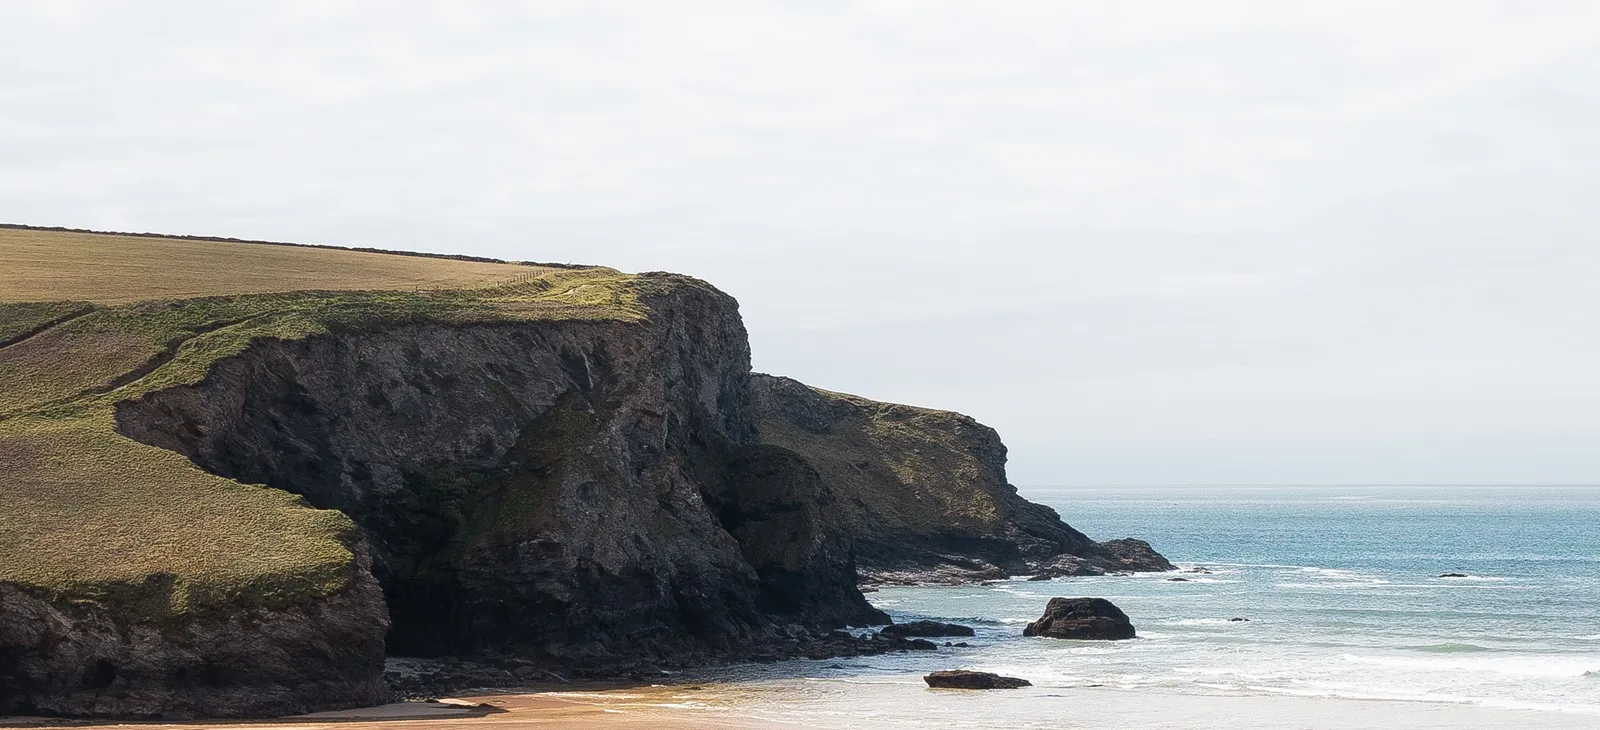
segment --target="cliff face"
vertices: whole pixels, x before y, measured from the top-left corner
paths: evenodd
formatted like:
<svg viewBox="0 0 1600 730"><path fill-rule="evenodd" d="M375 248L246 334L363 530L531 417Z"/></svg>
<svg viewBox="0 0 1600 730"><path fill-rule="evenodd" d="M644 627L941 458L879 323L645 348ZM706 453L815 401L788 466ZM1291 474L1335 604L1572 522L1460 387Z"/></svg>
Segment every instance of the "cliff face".
<svg viewBox="0 0 1600 730"><path fill-rule="evenodd" d="M130 717L234 717L269 716L379 704L389 696L381 675L384 664L384 632L388 623L382 595L360 556L358 573L351 576L349 587L328 597L291 606L244 606L232 611L208 611L180 617L164 613L170 582L154 580L137 593L102 602L62 602L12 585L0 584L0 714L111 715Z"/></svg>
<svg viewBox="0 0 1600 730"><path fill-rule="evenodd" d="M389 653L410 656L515 654L558 666L604 666L640 660L680 662L734 656L782 637L788 625L827 628L882 620L857 591L845 544L822 531L820 515L828 499L814 471L792 454L759 444L749 402L747 340L732 298L686 279L647 302L655 314L643 322L585 321L470 325L402 324L289 341L265 341L220 364L198 385L159 391L117 407L118 428L131 438L185 454L210 472L303 495L313 505L350 514L373 547L373 569L390 611Z"/></svg>
<svg viewBox="0 0 1600 730"><path fill-rule="evenodd" d="M829 507L829 524L855 544L858 567L867 582L957 582L1029 573L1058 574L1096 574L1111 571L1169 570L1173 567L1141 541L1128 539L1098 543L1063 522L1053 509L1022 499L1005 478L1006 448L994 430L963 414L874 401L815 388L788 378L755 374L752 388L762 440L799 454L816 469L838 498Z"/></svg>
<svg viewBox="0 0 1600 730"><path fill-rule="evenodd" d="M377 703L385 655L524 662L519 668L609 672L735 659L878 651L903 645L827 638L828 628L888 622L857 590L858 581L972 580L1015 573L1153 569L1154 553L1139 541L1092 542L1045 507L1020 499L1004 479L1005 450L994 431L958 414L872 402L750 372L747 337L732 298L693 278L598 271L562 272L490 289L417 293L307 292L69 308L70 320L40 312L0 354L0 402L0 493L13 513L0 522L0 712L137 716L268 716Z"/></svg>

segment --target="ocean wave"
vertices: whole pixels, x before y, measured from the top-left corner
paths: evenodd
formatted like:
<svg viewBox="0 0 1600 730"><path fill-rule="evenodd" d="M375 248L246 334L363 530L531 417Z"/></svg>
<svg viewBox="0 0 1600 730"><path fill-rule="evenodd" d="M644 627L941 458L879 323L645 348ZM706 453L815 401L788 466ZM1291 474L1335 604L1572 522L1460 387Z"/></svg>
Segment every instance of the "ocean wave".
<svg viewBox="0 0 1600 730"><path fill-rule="evenodd" d="M1459 643L1447 642L1438 644L1402 647L1409 650L1432 653L1471 653L1496 651L1495 649L1467 643Z"/></svg>
<svg viewBox="0 0 1600 730"><path fill-rule="evenodd" d="M1360 690L1340 685L1331 686L1327 685L1318 686L1314 684L1312 688L1300 688L1265 685L1253 685L1246 688L1250 691L1278 695L1354 700L1402 701L1447 704L1462 704L1509 709L1555 711L1567 713L1600 714L1600 706L1589 704L1544 702L1493 697L1470 696L1425 692L1386 691L1374 689Z"/></svg>
<svg viewBox="0 0 1600 730"><path fill-rule="evenodd" d="M1388 581L1374 581L1352 582L1347 581L1337 582L1333 581L1310 583L1279 583L1273 585L1277 588L1304 589L1360 589L1389 586Z"/></svg>
<svg viewBox="0 0 1600 730"><path fill-rule="evenodd" d="M1575 660L1563 657L1547 657L1531 656L1518 658L1499 656L1492 658L1432 658L1389 656L1370 656L1347 654L1342 657L1346 662L1394 669L1439 672L1465 672L1534 677L1582 677L1593 671L1600 671L1600 660Z"/></svg>

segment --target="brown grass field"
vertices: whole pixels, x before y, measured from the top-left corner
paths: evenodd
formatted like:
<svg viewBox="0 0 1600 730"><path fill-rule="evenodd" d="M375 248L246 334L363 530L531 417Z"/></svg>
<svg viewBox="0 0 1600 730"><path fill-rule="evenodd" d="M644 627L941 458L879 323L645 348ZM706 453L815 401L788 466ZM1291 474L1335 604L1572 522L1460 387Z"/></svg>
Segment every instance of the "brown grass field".
<svg viewBox="0 0 1600 730"><path fill-rule="evenodd" d="M513 263L494 263L297 246L0 228L0 302L58 301L66 300L113 304L145 300L316 290L402 290L476 287L513 281L547 270Z"/></svg>

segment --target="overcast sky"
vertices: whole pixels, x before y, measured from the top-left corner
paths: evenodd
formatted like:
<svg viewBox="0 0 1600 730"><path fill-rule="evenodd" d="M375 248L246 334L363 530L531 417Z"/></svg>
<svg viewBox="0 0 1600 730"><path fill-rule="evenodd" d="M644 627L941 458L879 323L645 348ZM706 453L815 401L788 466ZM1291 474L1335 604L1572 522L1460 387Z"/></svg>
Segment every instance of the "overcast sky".
<svg viewBox="0 0 1600 730"><path fill-rule="evenodd" d="M961 410L997 427L1011 447L1013 481L1022 484L1600 481L1600 285L1600 2L925 2L661 3L30 2L0 1L0 221L388 247L679 271L709 279L741 300L759 369L877 398Z"/></svg>

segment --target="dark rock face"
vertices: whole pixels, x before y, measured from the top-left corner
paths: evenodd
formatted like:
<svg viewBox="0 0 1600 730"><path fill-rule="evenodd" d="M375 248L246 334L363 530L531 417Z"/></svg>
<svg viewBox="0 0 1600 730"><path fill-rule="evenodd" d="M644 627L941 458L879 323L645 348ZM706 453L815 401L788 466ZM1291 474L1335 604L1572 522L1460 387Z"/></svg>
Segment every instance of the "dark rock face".
<svg viewBox="0 0 1600 730"><path fill-rule="evenodd" d="M1050 600L1042 617L1025 628L1023 635L1063 639L1118 640L1135 638L1135 630L1126 614L1109 601L1101 598L1065 598L1057 597Z"/></svg>
<svg viewBox="0 0 1600 730"><path fill-rule="evenodd" d="M924 676L926 684L931 688L971 689L975 690L1010 689L1032 686L1031 682L1023 679L1003 676L991 673L965 670L940 670Z"/></svg>
<svg viewBox="0 0 1600 730"><path fill-rule="evenodd" d="M975 635L974 629L964 625L927 620L920 620L899 624L892 624L885 627L879 632L887 636L910 637L949 637L953 636L970 637Z"/></svg>
<svg viewBox="0 0 1600 730"><path fill-rule="evenodd" d="M1060 577L1072 577L1104 575L1107 571L1103 568L1082 557L1075 555L1061 555L1034 566L1034 575L1029 579L1039 581L1048 580Z"/></svg>
<svg viewBox="0 0 1600 730"><path fill-rule="evenodd" d="M1176 570L1176 566L1154 550L1147 541L1131 538L1123 538L1098 542L1092 555L1097 564L1109 571L1148 572L1159 572Z"/></svg>
<svg viewBox="0 0 1600 730"><path fill-rule="evenodd" d="M884 403L816 389L788 378L753 375L754 402L763 441L802 454L839 498L829 522L855 543L858 566L869 583L962 582L1003 577L1026 570L1027 562L1092 548L1093 541L1060 521L1054 510L1021 499L1004 477L1006 449L994 430L962 414Z"/></svg>
<svg viewBox="0 0 1600 730"><path fill-rule="evenodd" d="M788 378L757 374L753 376L753 401L763 441L802 455L837 498L826 521L855 544L857 565L868 583L965 583L1030 573L1050 577L1103 574L1107 572L1170 570L1174 567L1142 541L1119 539L1098 544L1063 522L1053 509L1023 499L1005 477L1006 448L994 430L962 414L880 402L814 388Z"/></svg>
<svg viewBox="0 0 1600 730"><path fill-rule="evenodd" d="M748 347L736 302L704 284L683 283L650 301L655 313L647 322L580 321L471 325L406 323L290 341L263 341L215 367L204 381L118 405L118 427L131 438L183 453L210 472L303 495L315 506L350 514L373 547L373 568L393 621L387 639L391 656L522 656L552 668L620 669L647 663L674 666L761 655L790 656L807 652L806 632L888 622L861 595L845 537L825 530L825 511L835 498L810 466L792 452L758 442L749 402ZM382 667L370 661L361 666L375 679Z"/></svg>
<svg viewBox="0 0 1600 730"><path fill-rule="evenodd" d="M97 715L160 718L273 716L374 705L387 701L388 691L380 676L388 618L377 582L363 569L346 589L323 600L289 608L250 608L226 615L207 614L176 617L137 613L126 606L62 605L10 585L0 584L0 714ZM158 598L171 587L152 585L150 598Z"/></svg>

